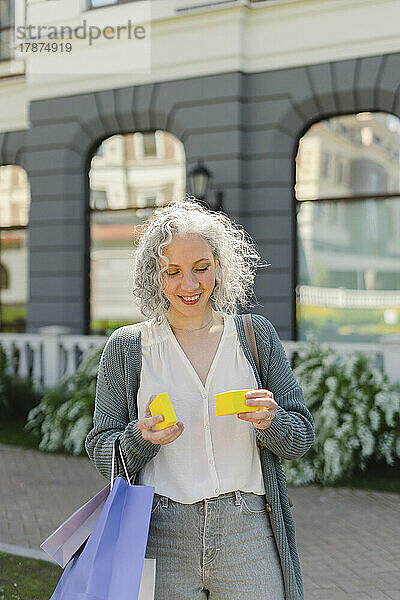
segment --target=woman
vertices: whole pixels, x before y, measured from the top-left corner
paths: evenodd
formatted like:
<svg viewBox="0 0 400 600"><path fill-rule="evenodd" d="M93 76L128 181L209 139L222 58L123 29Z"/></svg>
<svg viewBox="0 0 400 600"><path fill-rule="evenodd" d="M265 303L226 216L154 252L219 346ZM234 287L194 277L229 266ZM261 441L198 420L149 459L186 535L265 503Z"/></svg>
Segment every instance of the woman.
<svg viewBox="0 0 400 600"><path fill-rule="evenodd" d="M256 269L261 264L260 257L247 233L222 213L211 213L192 198L156 210L140 237L134 260L134 292L148 321L114 330L107 342L99 364L93 428L86 438L86 450L99 472L110 479L112 444L118 435L129 473L137 478L135 483L154 486L155 490L146 557L156 559L156 600L243 600L300 600L304 598L301 572L296 548L294 523L289 505L280 458L294 459L302 456L312 445L314 438L313 420L304 403L302 392L290 368L282 345L272 324L264 316L252 315L260 362L261 380L246 340L237 306L248 306ZM215 415L214 394L232 389L255 389L246 394L248 405L260 407L260 411L219 417ZM155 425L164 419L161 415L151 416L148 406L157 393L169 392L178 422L158 432Z"/></svg>

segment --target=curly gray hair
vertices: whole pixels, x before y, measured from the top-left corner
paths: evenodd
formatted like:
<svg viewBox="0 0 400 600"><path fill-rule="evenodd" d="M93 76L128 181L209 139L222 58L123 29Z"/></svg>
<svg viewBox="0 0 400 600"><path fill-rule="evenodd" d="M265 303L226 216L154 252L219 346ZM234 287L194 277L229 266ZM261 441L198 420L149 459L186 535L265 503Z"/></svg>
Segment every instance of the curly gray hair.
<svg viewBox="0 0 400 600"><path fill-rule="evenodd" d="M209 245L214 257L218 259L215 277L215 285L210 299L214 304L216 310L235 315L239 304L243 307L252 306L249 296L253 293L254 278L258 267L267 267L271 263L263 263L252 239L242 226L231 221L228 216L221 212L214 212L207 209L193 196L186 196L185 200L177 200L163 207L156 209L139 234L136 243L136 251L133 256L133 296L138 299L141 312L147 317L159 319L166 315L169 307L169 301L162 292L164 271L168 268L169 261L162 251L172 240L174 234L183 234L195 233L201 236ZM159 263L161 257L166 264L161 267Z"/></svg>

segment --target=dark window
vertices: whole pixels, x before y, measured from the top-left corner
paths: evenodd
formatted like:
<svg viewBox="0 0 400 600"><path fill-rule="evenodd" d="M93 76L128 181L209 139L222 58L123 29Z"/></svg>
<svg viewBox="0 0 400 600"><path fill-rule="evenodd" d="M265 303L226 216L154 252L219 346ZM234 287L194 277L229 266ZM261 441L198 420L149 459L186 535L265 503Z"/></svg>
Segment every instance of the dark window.
<svg viewBox="0 0 400 600"><path fill-rule="evenodd" d="M152 157L157 156L156 141L155 134L156 133L153 132L149 133L144 133L143 136L143 153L145 157Z"/></svg>
<svg viewBox="0 0 400 600"><path fill-rule="evenodd" d="M0 60L9 60L12 58L13 54L12 46L14 42L14 17L15 11L14 4L14 0L0 0Z"/></svg>
<svg viewBox="0 0 400 600"><path fill-rule="evenodd" d="M342 185L344 184L345 174L345 167L344 162L341 158L337 157L335 168L335 183Z"/></svg>
<svg viewBox="0 0 400 600"><path fill-rule="evenodd" d="M324 180L329 178L330 170L330 156L327 152L323 152L321 156L321 176Z"/></svg>
<svg viewBox="0 0 400 600"><path fill-rule="evenodd" d="M0 290L5 290L9 288L9 275L7 270L5 266L0 263Z"/></svg>

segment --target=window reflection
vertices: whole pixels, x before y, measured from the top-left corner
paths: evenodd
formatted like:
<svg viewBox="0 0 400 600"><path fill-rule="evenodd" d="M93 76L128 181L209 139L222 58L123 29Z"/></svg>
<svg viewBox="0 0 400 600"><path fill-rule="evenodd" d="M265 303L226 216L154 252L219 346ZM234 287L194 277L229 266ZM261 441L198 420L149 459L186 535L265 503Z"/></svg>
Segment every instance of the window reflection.
<svg viewBox="0 0 400 600"><path fill-rule="evenodd" d="M185 154L183 145L175 136L167 132L158 130L150 132L138 132L113 136L103 141L92 158L89 176L90 185L91 233L91 332L102 333L125 324L144 320L131 295L131 271L136 229L152 214L154 209L184 195L185 189Z"/></svg>
<svg viewBox="0 0 400 600"><path fill-rule="evenodd" d="M28 265L27 242L27 227L29 215L30 199L30 190L26 172L18 166L12 165L0 166L0 309L0 331L23 333L26 329L26 309L28 298Z"/></svg>
<svg viewBox="0 0 400 600"><path fill-rule="evenodd" d="M307 200L334 197L350 197L356 194L372 194L399 193L400 120L393 116L382 113L358 113L360 114L333 118L313 125L300 141L297 159L296 196L298 200Z"/></svg>
<svg viewBox="0 0 400 600"><path fill-rule="evenodd" d="M314 331L325 341L378 341L381 335L400 332L400 203L398 194L399 178L400 121L395 116L378 113L359 113L361 114L335 118L313 125L300 141L296 164L298 283L296 290L298 334L299 339L305 339L307 331Z"/></svg>
<svg viewBox="0 0 400 600"><path fill-rule="evenodd" d="M118 3L118 0L89 0L89 6L94 8L97 7L105 6Z"/></svg>
<svg viewBox="0 0 400 600"><path fill-rule="evenodd" d="M134 1L135 0L88 0L88 7L90 8L94 8L106 6L116 4L121 4Z"/></svg>

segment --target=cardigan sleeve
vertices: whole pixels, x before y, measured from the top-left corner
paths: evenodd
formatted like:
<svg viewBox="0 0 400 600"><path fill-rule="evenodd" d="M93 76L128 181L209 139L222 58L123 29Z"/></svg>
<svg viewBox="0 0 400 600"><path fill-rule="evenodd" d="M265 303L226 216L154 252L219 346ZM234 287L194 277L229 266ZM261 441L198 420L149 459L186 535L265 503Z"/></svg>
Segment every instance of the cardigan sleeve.
<svg viewBox="0 0 400 600"><path fill-rule="evenodd" d="M114 331L107 341L102 353L99 364L96 384L95 405L93 419L93 427L86 436L85 443L85 449L90 459L98 471L109 480L111 479L111 468L113 445L116 437L120 436L120 445L129 476L133 477L159 450L160 446L142 438L141 430L137 427L138 418L129 422L129 417L126 387L126 377L124 367L124 348L129 341L124 333L124 326ZM124 471L120 460L116 462L116 475L124 475Z"/></svg>
<svg viewBox="0 0 400 600"><path fill-rule="evenodd" d="M288 362L284 348L274 327L269 320L258 314L254 320L254 327L257 338L261 370L262 387L273 392L274 398L278 405L275 415L269 428L264 430L255 428L256 438L278 456L285 459L297 459L304 455L312 445L315 438L313 417L306 407L302 389L298 383Z"/></svg>

